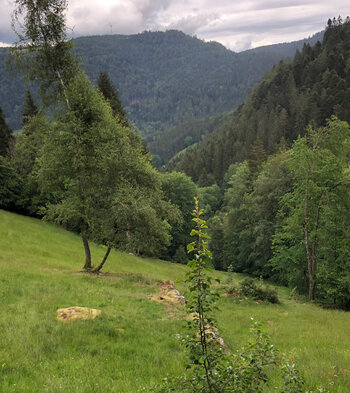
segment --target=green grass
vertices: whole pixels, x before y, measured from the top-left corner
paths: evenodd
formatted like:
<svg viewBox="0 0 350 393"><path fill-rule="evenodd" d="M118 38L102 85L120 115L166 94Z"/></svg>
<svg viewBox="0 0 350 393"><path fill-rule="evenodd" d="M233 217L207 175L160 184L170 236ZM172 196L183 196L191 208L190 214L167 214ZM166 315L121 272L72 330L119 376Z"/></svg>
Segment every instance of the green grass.
<svg viewBox="0 0 350 393"><path fill-rule="evenodd" d="M177 375L183 371L184 355L183 350L176 338L176 334L183 332L183 310L150 301L147 295L158 292L160 280L173 280L182 276L186 270L184 266L151 259L143 259L124 253L113 251L104 268L108 275L91 276L80 272L84 261L83 248L79 237L50 224L6 212L0 210L0 392L49 392L83 393L116 392L121 393L136 392L141 385L149 386L168 375ZM217 316L220 332L231 349L241 345L247 340L251 317L264 321L274 344L283 352L294 351L304 375L309 383L326 383L335 365L337 376L333 391L339 393L348 393L350 389L350 314L339 311L324 310L312 304L290 301L287 289L279 288L281 305L257 304L249 300L238 301L231 297L223 297ZM69 306L83 306L102 309L102 315L94 321L63 323L56 319L56 309ZM93 245L92 250L96 263L102 258L105 250L101 247ZM232 281L236 284L243 276L233 275ZM222 274L225 282L229 276Z"/></svg>

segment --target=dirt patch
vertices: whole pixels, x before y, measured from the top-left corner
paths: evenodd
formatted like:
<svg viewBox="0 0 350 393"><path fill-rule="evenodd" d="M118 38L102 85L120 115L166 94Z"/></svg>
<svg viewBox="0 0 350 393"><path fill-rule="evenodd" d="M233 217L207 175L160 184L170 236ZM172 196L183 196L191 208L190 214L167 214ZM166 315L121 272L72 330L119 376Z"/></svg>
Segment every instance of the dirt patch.
<svg viewBox="0 0 350 393"><path fill-rule="evenodd" d="M66 321L85 320L94 319L99 315L101 314L101 310L84 307L74 306L75 307L62 308L58 309L57 312L57 319L61 321Z"/></svg>
<svg viewBox="0 0 350 393"><path fill-rule="evenodd" d="M231 297L236 298L240 296L240 294L239 290L236 290L232 292L225 292L221 293L221 296L224 297Z"/></svg>

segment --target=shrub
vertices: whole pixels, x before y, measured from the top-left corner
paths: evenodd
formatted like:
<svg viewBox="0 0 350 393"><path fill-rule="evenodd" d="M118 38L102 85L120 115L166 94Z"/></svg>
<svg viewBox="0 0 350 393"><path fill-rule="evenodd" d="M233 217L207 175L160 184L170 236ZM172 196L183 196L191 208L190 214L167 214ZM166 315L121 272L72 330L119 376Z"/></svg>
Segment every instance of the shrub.
<svg viewBox="0 0 350 393"><path fill-rule="evenodd" d="M239 294L239 290L234 286L230 286L227 291L228 294L238 296Z"/></svg>
<svg viewBox="0 0 350 393"><path fill-rule="evenodd" d="M279 303L278 295L276 290L272 288L262 286L257 280L250 278L245 278L240 284L240 291L242 295L253 298L253 299L258 300L267 301L271 303Z"/></svg>

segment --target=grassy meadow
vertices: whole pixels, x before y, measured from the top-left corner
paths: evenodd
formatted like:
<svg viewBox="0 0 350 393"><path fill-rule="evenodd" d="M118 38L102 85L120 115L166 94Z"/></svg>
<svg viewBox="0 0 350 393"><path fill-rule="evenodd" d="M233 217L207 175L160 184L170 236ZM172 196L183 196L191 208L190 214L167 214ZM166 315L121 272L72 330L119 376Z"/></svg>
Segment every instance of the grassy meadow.
<svg viewBox="0 0 350 393"><path fill-rule="evenodd" d="M84 262L83 247L79 237L55 226L38 220L13 214L0 210L0 392L12 393L54 393L58 392L73 393L136 392L140 386L150 386L168 375L176 375L184 371L184 352L175 335L183 331L184 310L180 307L151 301L147 296L158 293L162 280L175 280L184 274L186 267L157 260L138 258L129 254L113 251L104 268L105 273L97 276L79 272ZM334 381L331 392L350 393L350 313L322 309L312 304L291 299L286 288L278 288L281 304L275 305L225 296L220 299L220 310L217 314L219 329L228 346L233 349L247 341L251 317L263 321L274 345L283 352L293 352L308 383L327 385L330 378ZM84 306L102 310L101 316L93 321L60 322L56 317L56 309L70 306ZM242 276L221 273L225 285L236 285ZM91 249L95 264L101 260L105 250L100 246L92 245ZM276 392L272 383L270 392Z"/></svg>

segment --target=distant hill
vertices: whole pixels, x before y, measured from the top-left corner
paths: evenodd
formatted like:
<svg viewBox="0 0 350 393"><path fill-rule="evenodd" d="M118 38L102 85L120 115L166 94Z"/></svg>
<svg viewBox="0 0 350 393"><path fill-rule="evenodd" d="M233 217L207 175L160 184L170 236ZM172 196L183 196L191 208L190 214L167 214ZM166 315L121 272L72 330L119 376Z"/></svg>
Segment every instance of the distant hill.
<svg viewBox="0 0 350 393"><path fill-rule="evenodd" d="M133 35L111 35L75 38L76 51L81 55L83 65L92 82L96 82L100 71L107 71L118 90L129 118L141 132L148 142L154 140L154 134L174 126L200 118L231 110L241 104L252 87L257 84L268 71L283 58L294 56L295 48L303 46L304 40L291 44L283 44L237 53L232 52L217 42L205 42L175 30L164 32L145 32ZM7 48L0 48L0 105L6 114L9 125L14 129L20 128L20 114L24 98L23 82L12 80L4 70L4 62L7 55Z"/></svg>
<svg viewBox="0 0 350 393"><path fill-rule="evenodd" d="M276 44L263 46L246 51L247 52L251 51L257 53L262 52L266 52L266 51L277 54L282 55L287 58L290 57L294 57L296 50L301 50L304 44L315 45L318 41L322 42L324 34L324 31L315 34L310 37L301 40Z"/></svg>
<svg viewBox="0 0 350 393"><path fill-rule="evenodd" d="M159 132L153 136L152 140L148 142L148 147L154 158L154 164L159 167L165 164L178 153L189 147L194 147L194 145L200 142L214 131L219 125L227 120L232 113L230 112L223 112L212 116L204 118L196 119L174 126L168 128L162 132Z"/></svg>
<svg viewBox="0 0 350 393"><path fill-rule="evenodd" d="M205 184L214 180L220 183L227 169L231 163L248 159L252 145L258 138L262 141L267 153L274 153L283 137L287 144L292 141L305 131L306 126L310 123L317 126L322 126L333 113L343 120L350 121L350 21L341 25L332 26L325 32L322 44L318 41L313 47L306 43L300 53L299 49L291 62L282 62L257 85L248 96L243 105L238 108L228 120L217 127L212 134L194 148L175 158L169 164L169 169L184 171L196 181Z"/></svg>

